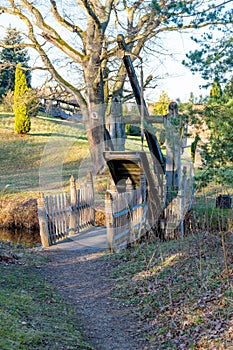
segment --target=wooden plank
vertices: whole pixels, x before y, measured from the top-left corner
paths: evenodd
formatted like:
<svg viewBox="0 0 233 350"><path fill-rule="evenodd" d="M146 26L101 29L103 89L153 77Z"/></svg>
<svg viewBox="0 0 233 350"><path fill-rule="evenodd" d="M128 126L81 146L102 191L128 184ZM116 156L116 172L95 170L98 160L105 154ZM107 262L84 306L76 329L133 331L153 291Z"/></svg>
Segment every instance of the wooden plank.
<svg viewBox="0 0 233 350"><path fill-rule="evenodd" d="M113 251L114 248L113 243L114 234L113 227L112 207L112 195L107 191L105 195L105 206L106 218L107 236L107 248L111 251Z"/></svg>
<svg viewBox="0 0 233 350"><path fill-rule="evenodd" d="M162 205L160 197L158 192L157 187L162 188L163 184L160 178L159 180L159 184L156 184L154 179L150 170L150 166L145 152L120 152L106 151L104 153L104 157L109 167L111 174L116 185L123 179L125 179L126 175L131 178L138 187L140 183L140 178L142 174L146 174L145 175L147 186L147 190L149 202L149 207L151 214L150 220L155 222L151 222L155 225L158 218L162 211ZM138 177L133 177L130 172L132 168L132 163L128 166L130 161L134 163L135 168L138 167ZM122 169L126 170L126 174L124 173ZM154 219L152 213L155 213Z"/></svg>
<svg viewBox="0 0 233 350"><path fill-rule="evenodd" d="M60 195L58 194L56 195L57 201L57 217L58 225L59 239L62 238L62 232L61 217L61 210L60 199Z"/></svg>
<svg viewBox="0 0 233 350"><path fill-rule="evenodd" d="M64 204L64 200L63 193L60 194L61 211L61 219L62 229L62 233L65 238L66 235L65 223L65 219L64 210L65 212Z"/></svg>
<svg viewBox="0 0 233 350"><path fill-rule="evenodd" d="M108 194L108 200L106 200L106 214L107 230L109 239L108 246L113 250L119 248L126 247L128 244L133 243L140 237L142 231L141 228L144 224L143 220L145 220L144 211L144 206L142 198L142 190L143 189L139 188L134 190L130 190L129 192Z"/></svg>

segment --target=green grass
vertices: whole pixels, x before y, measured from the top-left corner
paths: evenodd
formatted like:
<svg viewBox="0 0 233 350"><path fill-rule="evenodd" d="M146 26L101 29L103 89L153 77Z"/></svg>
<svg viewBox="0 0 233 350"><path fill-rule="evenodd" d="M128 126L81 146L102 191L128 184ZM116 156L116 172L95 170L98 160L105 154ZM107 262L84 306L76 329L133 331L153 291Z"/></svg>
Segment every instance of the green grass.
<svg viewBox="0 0 233 350"><path fill-rule="evenodd" d="M9 264L0 263L1 276L0 283L0 347L2 350L37 349L49 349L53 350L62 349L66 350L71 349L92 349L82 339L77 317L73 308L49 285L45 282L43 278L39 275L40 271L39 267L45 262L43 257L37 256L37 254L21 246L17 246L7 245L0 242L0 256L18 256L14 264L8 263Z"/></svg>
<svg viewBox="0 0 233 350"><path fill-rule="evenodd" d="M1 175L0 190L2 194L9 193L21 193L38 192L40 188L39 183L39 177L41 170L41 160L48 167L44 170L48 172L48 178L54 177L61 166L62 168L62 185L67 186L70 175L78 176L78 167L82 159L86 157L89 153L87 140L85 134L84 125L73 123L69 121L62 121L59 119L41 115L32 118L31 123L32 124L30 133L22 136L14 134L14 119L13 114L0 113L0 120L1 151L0 156L0 171ZM52 190L57 188L61 183L55 182L50 182Z"/></svg>
<svg viewBox="0 0 233 350"><path fill-rule="evenodd" d="M133 306L142 323L142 331L153 347L157 349L230 349L233 339L232 327L233 315L232 311L233 283L232 275L233 269L233 261L232 257L233 245L232 237L226 234L225 238L228 254L227 254L229 274L226 274L224 257L220 235L208 234L197 234L186 237L183 241L179 240L167 242L154 241L140 245L134 250L121 252L113 256L117 261L117 267L114 272L116 280L116 297L122 299L124 304ZM221 344L222 348L217 346Z"/></svg>

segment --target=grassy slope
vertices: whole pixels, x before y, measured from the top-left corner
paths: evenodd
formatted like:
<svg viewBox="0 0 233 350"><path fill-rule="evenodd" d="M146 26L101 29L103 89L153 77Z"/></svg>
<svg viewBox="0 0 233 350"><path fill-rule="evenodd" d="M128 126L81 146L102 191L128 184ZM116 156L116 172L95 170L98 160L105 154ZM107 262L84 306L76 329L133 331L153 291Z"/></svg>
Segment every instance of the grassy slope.
<svg viewBox="0 0 233 350"><path fill-rule="evenodd" d="M22 247L11 246L0 242L0 269L1 273L0 286L0 347L2 350L37 349L61 350L76 349L84 350L91 349L81 338L77 317L73 309L46 283L43 278L39 276L38 266L44 263L44 258L38 256L35 252L31 252Z"/></svg>
<svg viewBox="0 0 233 350"><path fill-rule="evenodd" d="M52 169L56 166L63 165L62 173L64 182L67 182L71 173L76 172L73 176L77 176L78 168L78 164L82 158L88 156L88 145L84 130L83 125L44 116L33 117L31 121L32 125L30 133L26 135L17 135L13 132L14 126L14 119L12 114L0 114L1 157L0 168L1 178L0 191L12 192L27 196L29 192L39 192L39 173L41 164L41 160L46 146L51 152L45 153L47 165ZM64 157L62 164L58 164L58 156L62 153ZM54 168L54 172L58 169Z"/></svg>

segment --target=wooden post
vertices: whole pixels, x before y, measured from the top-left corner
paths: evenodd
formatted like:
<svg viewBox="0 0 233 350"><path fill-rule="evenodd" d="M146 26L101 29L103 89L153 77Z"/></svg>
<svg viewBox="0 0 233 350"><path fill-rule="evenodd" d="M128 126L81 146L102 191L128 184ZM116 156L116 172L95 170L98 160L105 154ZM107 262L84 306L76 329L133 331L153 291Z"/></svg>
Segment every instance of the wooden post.
<svg viewBox="0 0 233 350"><path fill-rule="evenodd" d="M129 232L127 246L129 247L132 241L133 242L135 240L133 236L134 233L131 228L133 223L132 220L133 211L132 213L133 201L133 193L134 189L133 186L132 181L129 176L126 181L126 193L127 195L126 200L128 201L127 205L129 210L128 226Z"/></svg>
<svg viewBox="0 0 233 350"><path fill-rule="evenodd" d="M127 203L130 208L131 206L133 195L134 188L133 187L132 181L129 176L126 181L126 193L128 194L126 198L127 198L128 203Z"/></svg>
<svg viewBox="0 0 233 350"><path fill-rule="evenodd" d="M141 173L140 178L140 186L142 197L142 202L145 203L146 199L146 190L147 192L146 184L147 186L146 182L146 178L144 173Z"/></svg>
<svg viewBox="0 0 233 350"><path fill-rule="evenodd" d="M125 124L123 123L122 116L122 104L121 100L119 96L114 96L112 100L110 113L109 118L109 131L114 148L114 150L123 151L125 147L124 143L125 137Z"/></svg>
<svg viewBox="0 0 233 350"><path fill-rule="evenodd" d="M147 208L147 183L145 174L142 172L140 176L140 188L142 204L141 213L141 221L140 230L138 235L138 239L140 239L142 235L146 232L146 218Z"/></svg>
<svg viewBox="0 0 233 350"><path fill-rule="evenodd" d="M41 242L43 247L47 247L51 245L51 242L49 234L48 221L47 214L45 208L44 202L44 198L42 193L40 193L40 196L37 201L38 209L38 215L40 231Z"/></svg>
<svg viewBox="0 0 233 350"><path fill-rule="evenodd" d="M92 172L89 172L86 177L87 177L87 184L90 189L91 193L91 203L89 203L91 207L90 209L92 213L90 222L91 220L92 225L95 225L95 210L94 205L95 201L94 184Z"/></svg>
<svg viewBox="0 0 233 350"><path fill-rule="evenodd" d="M184 223L185 209L186 199L185 197L187 193L188 188L187 187L187 168L185 167L183 167L183 172L181 186L181 191L180 206L181 216L180 214L181 220L180 224L181 228L181 238L184 239L185 232Z"/></svg>
<svg viewBox="0 0 233 350"><path fill-rule="evenodd" d="M126 192L132 192L133 190L133 185L131 180L129 176L126 181Z"/></svg>
<svg viewBox="0 0 233 350"><path fill-rule="evenodd" d="M71 176L70 181L70 216L69 231L69 235L74 235L76 232L76 209L77 197L76 182L73 176Z"/></svg>
<svg viewBox="0 0 233 350"><path fill-rule="evenodd" d="M107 190L105 197L105 206L106 218L107 236L107 247L112 253L114 250L114 231L113 226L112 207L112 196L110 192L108 191Z"/></svg>
<svg viewBox="0 0 233 350"><path fill-rule="evenodd" d="M169 106L169 112L164 122L165 126L166 136L166 195L166 204L167 206L178 193L178 188L180 180L181 158L181 147L180 126L180 122L178 114L177 104L175 102L171 102Z"/></svg>

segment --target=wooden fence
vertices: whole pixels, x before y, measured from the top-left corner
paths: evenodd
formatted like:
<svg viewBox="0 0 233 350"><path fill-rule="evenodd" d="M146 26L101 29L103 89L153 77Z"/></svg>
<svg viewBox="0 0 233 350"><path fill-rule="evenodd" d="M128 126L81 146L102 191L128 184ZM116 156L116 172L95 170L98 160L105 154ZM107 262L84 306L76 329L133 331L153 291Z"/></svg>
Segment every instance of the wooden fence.
<svg viewBox="0 0 233 350"><path fill-rule="evenodd" d="M66 193L62 193L54 195L46 196L42 194L38 200L38 214L40 230L41 242L43 246L49 246L75 233L94 225L95 220L94 199L94 189L92 175L88 174L86 185L80 189L76 189L76 182L73 176L70 179L70 199Z"/></svg>
<svg viewBox="0 0 233 350"><path fill-rule="evenodd" d="M133 189L130 179L127 180L126 192L120 193L113 191L107 191L105 199L106 223L107 229L107 245L109 250L113 251L117 249L125 247L135 242L146 233L146 213L147 209L146 200L146 191L145 180L143 179L139 188Z"/></svg>

